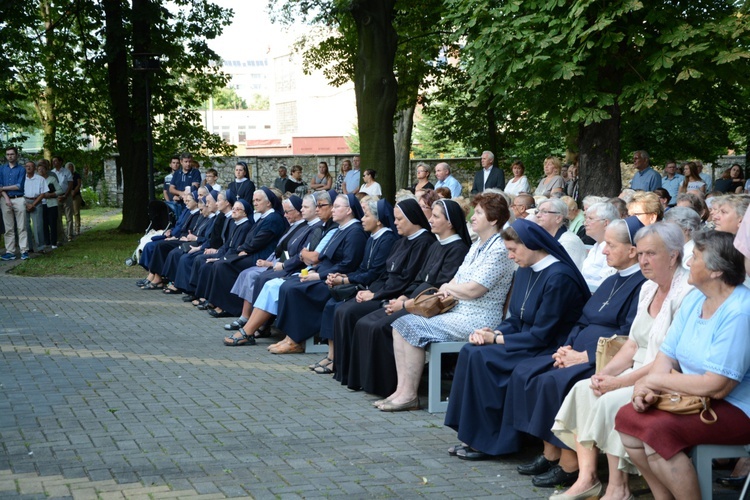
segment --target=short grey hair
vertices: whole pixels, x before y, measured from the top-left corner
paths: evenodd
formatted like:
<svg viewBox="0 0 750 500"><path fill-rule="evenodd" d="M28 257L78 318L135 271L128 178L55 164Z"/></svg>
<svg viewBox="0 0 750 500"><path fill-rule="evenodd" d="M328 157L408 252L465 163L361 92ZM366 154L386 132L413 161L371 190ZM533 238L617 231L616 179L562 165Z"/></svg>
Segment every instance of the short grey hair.
<svg viewBox="0 0 750 500"><path fill-rule="evenodd" d="M730 286L738 286L744 282L745 276L744 256L734 247L734 235L726 232L713 230L705 230L694 233L695 248L702 253L703 260L707 269L714 272L721 272L721 280L726 284Z"/></svg>
<svg viewBox="0 0 750 500"><path fill-rule="evenodd" d="M316 198L316 203L322 201L325 203L330 203L332 204L334 200L332 200L328 191L322 190L324 191L318 191L312 194Z"/></svg>
<svg viewBox="0 0 750 500"><path fill-rule="evenodd" d="M602 203L607 201L609 199L606 197L592 195L588 195L582 199L582 204L584 207L589 206L589 207L597 203Z"/></svg>
<svg viewBox="0 0 750 500"><path fill-rule="evenodd" d="M635 194L635 190L634 190L630 188L627 188L623 189L618 197L622 199L628 204L633 201Z"/></svg>
<svg viewBox="0 0 750 500"><path fill-rule="evenodd" d="M422 167L427 170L428 174L431 170L431 167L427 164L424 162L421 161L417 163L416 168L418 168Z"/></svg>
<svg viewBox="0 0 750 500"><path fill-rule="evenodd" d="M650 157L647 151L643 150L639 150L634 153L635 154L639 154L641 158L647 161L647 163L650 159Z"/></svg>
<svg viewBox="0 0 750 500"><path fill-rule="evenodd" d="M651 225L643 227L637 232L634 240L636 244L643 238L652 235L657 236L664 244L668 251L677 255L677 263L681 264L683 257L683 252L685 241L684 235L681 228L676 223L660 221Z"/></svg>
<svg viewBox="0 0 750 500"><path fill-rule="evenodd" d="M676 223L684 232L692 238L692 233L701 229L701 218L692 208L684 207L673 207L665 213L664 221Z"/></svg>
<svg viewBox="0 0 750 500"><path fill-rule="evenodd" d="M598 202L590 206L586 212L586 214L598 217L606 220L610 222L620 219L620 214L616 207L610 203L604 202Z"/></svg>
<svg viewBox="0 0 750 500"><path fill-rule="evenodd" d="M746 195L734 194L713 197L711 204L713 208L725 205L729 205L735 210L736 214L739 218L743 218L750 202L750 197Z"/></svg>
<svg viewBox="0 0 750 500"><path fill-rule="evenodd" d="M550 204L554 211L560 212L563 219L567 219L568 215L568 208L564 201L560 199L554 198L550 198L539 204L539 206L545 203Z"/></svg>
<svg viewBox="0 0 750 500"><path fill-rule="evenodd" d="M374 219L379 220L378 211L378 197L370 197L364 204L363 208L366 206L369 212L370 212Z"/></svg>
<svg viewBox="0 0 750 500"><path fill-rule="evenodd" d="M490 160L494 162L495 156L493 152L486 150L488 151L483 151L482 155L486 154L489 156Z"/></svg>

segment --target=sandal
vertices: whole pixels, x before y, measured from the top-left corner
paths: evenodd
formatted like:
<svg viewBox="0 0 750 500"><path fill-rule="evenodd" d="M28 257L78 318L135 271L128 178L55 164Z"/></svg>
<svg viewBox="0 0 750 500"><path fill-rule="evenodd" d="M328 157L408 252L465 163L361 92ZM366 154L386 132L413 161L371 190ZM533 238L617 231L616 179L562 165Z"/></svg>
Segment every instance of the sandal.
<svg viewBox="0 0 750 500"><path fill-rule="evenodd" d="M161 283L157 283L149 282L149 283L145 285L140 289L145 290L157 290L164 289L164 285L160 282Z"/></svg>
<svg viewBox="0 0 750 500"><path fill-rule="evenodd" d="M243 327L246 323L246 321L235 320L232 323L224 325L224 329L228 331L234 331L238 330Z"/></svg>
<svg viewBox="0 0 750 500"><path fill-rule="evenodd" d="M308 368L313 371L317 368L320 367L324 367L328 366L332 364L333 360L327 357L322 360L313 364L309 365Z"/></svg>
<svg viewBox="0 0 750 500"><path fill-rule="evenodd" d="M224 346L231 346L256 345L254 337L247 335L243 329L239 329L237 333L236 333L230 337L224 337ZM239 337L235 336L239 333Z"/></svg>
<svg viewBox="0 0 750 500"><path fill-rule="evenodd" d="M448 454L451 456L457 456L459 451L465 449L469 446L463 443L460 443L450 447L448 450Z"/></svg>
<svg viewBox="0 0 750 500"><path fill-rule="evenodd" d="M324 366L319 366L314 369L313 372L317 374L327 374L329 375L334 373L334 371L332 368L332 363L329 364Z"/></svg>
<svg viewBox="0 0 750 500"><path fill-rule="evenodd" d="M168 295L173 294L178 295L184 293L173 286L171 285L163 289L163 293Z"/></svg>

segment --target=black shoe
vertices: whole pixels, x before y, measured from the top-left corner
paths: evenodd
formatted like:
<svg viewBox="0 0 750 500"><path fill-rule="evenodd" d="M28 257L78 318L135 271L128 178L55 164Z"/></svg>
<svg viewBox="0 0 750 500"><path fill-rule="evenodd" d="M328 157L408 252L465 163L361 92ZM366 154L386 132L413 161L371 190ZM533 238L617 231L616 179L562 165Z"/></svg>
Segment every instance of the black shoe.
<svg viewBox="0 0 750 500"><path fill-rule="evenodd" d="M560 465L554 465L548 472L534 476L532 480L533 485L537 487L547 487L552 488L559 485L566 487L572 486L577 480L579 475L579 471L570 472L570 473L564 471Z"/></svg>
<svg viewBox="0 0 750 500"><path fill-rule="evenodd" d="M459 459L471 461L479 461L491 459L492 455L487 454L478 450L476 450L468 446L461 449L456 450L456 455Z"/></svg>
<svg viewBox="0 0 750 500"><path fill-rule="evenodd" d="M183 302L192 302L192 301L197 299L197 297L187 294L189 295L184 296L182 299Z"/></svg>
<svg viewBox="0 0 750 500"><path fill-rule="evenodd" d="M550 461L545 458L543 454L537 457L531 462L517 466L517 472L523 475L530 475L535 476L549 471L553 466L558 464L559 460Z"/></svg>
<svg viewBox="0 0 750 500"><path fill-rule="evenodd" d="M226 311L218 312L213 309L209 310L208 309L208 314L211 316L215 318L220 318L230 317L234 316L230 313Z"/></svg>
<svg viewBox="0 0 750 500"><path fill-rule="evenodd" d="M747 476L736 477L730 476L721 476L716 479L716 483L721 484L719 485L726 486L736 488L741 488L744 484L747 479Z"/></svg>

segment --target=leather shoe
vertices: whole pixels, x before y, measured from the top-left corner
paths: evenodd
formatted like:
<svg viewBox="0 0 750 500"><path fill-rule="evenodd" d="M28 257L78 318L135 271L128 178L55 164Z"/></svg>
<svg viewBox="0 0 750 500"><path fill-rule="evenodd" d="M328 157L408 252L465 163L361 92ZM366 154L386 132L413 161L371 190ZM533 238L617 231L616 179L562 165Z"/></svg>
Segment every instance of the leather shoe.
<svg viewBox="0 0 750 500"><path fill-rule="evenodd" d="M535 476L549 471L553 466L558 464L559 460L550 461L545 458L543 453L535 458L532 462L517 466L517 472L523 475L530 475Z"/></svg>
<svg viewBox="0 0 750 500"><path fill-rule="evenodd" d="M230 317L233 315L232 314L226 311L218 312L214 309L210 309L212 310L208 310L208 314L213 317L216 318L221 318Z"/></svg>
<svg viewBox="0 0 750 500"><path fill-rule="evenodd" d="M548 472L534 476L532 480L533 485L537 487L547 487L551 488L560 485L567 487L572 486L576 481L578 479L579 471L570 472L570 473L564 471L560 465L554 465Z"/></svg>
<svg viewBox="0 0 750 500"><path fill-rule="evenodd" d="M741 476L737 477L733 476L721 476L716 479L716 483L724 486L733 487L737 488L742 487L747 479L747 476Z"/></svg>
<svg viewBox="0 0 750 500"><path fill-rule="evenodd" d="M418 396L412 400L402 404L396 404L391 401L386 401L379 406L378 409L385 412L395 412L416 410L420 410L420 405Z"/></svg>

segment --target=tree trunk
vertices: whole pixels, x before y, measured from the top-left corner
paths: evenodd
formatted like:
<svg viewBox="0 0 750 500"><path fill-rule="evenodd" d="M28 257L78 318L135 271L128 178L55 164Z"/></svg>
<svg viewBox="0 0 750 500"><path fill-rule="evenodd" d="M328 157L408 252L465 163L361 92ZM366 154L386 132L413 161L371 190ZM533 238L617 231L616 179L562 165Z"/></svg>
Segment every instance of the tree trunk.
<svg viewBox="0 0 750 500"><path fill-rule="evenodd" d="M50 160L54 154L59 154L56 150L56 113L55 104L54 83L56 78L55 71L54 49L55 39L55 27L52 18L50 1L43 0L40 5L41 16L44 21L45 27L45 42L46 49L43 62L45 84L43 93L41 97L41 102L37 105L37 109L43 131L43 153L44 157Z"/></svg>
<svg viewBox="0 0 750 500"><path fill-rule="evenodd" d="M607 120L586 126L581 126L578 139L579 157L580 198L590 194L612 197L618 196L621 190L620 147L620 107L616 104L607 109L612 117Z"/></svg>
<svg viewBox="0 0 750 500"><path fill-rule="evenodd" d="M500 139L498 133L497 120L495 114L494 108L488 103L486 115L487 119L487 140L488 138L487 150L491 151L498 157L504 153L500 145ZM499 160L495 165L499 165Z"/></svg>
<svg viewBox="0 0 750 500"><path fill-rule="evenodd" d="M381 185L384 197L393 200L396 189L393 120L397 102L397 84L393 71L396 48L397 36L392 24L394 0L360 0L352 3L352 15L356 23L358 34L358 48L354 68L354 78L360 142L360 156L363 169L372 168L378 171L378 181Z"/></svg>
<svg viewBox="0 0 750 500"><path fill-rule="evenodd" d="M412 142L413 121L415 106L413 105L396 113L396 133L394 138L395 148L395 178L396 190L408 187L409 183L411 146Z"/></svg>
<svg viewBox="0 0 750 500"><path fill-rule="evenodd" d="M131 113L131 100L129 91L128 46L122 3L117 0L103 0L106 24L105 29L106 38L105 49L108 65L108 80L118 149L123 176L123 215L120 230L128 232L141 232L148 226L147 162L145 128L145 84L143 73L133 79L133 109ZM135 52L146 52L148 42L149 18L148 0L133 0L133 47Z"/></svg>

